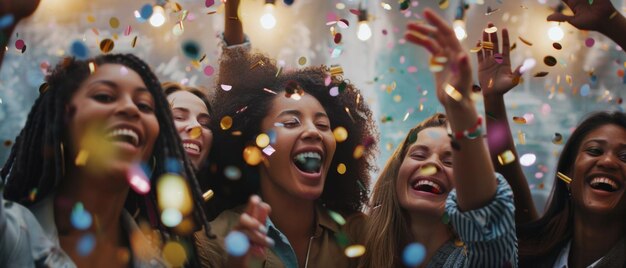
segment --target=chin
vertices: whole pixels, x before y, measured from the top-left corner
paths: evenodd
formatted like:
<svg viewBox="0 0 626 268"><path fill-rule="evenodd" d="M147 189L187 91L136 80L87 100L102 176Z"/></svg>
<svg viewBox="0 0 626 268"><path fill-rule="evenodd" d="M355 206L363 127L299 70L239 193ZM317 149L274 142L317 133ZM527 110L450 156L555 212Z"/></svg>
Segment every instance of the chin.
<svg viewBox="0 0 626 268"><path fill-rule="evenodd" d="M319 199L322 194L323 189L304 189L297 194L301 199L313 201Z"/></svg>

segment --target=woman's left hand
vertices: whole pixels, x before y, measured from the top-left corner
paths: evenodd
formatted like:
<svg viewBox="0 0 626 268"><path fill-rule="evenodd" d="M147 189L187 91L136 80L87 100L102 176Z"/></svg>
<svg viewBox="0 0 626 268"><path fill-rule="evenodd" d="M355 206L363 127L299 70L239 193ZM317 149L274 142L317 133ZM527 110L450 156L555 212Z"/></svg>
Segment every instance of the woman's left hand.
<svg viewBox="0 0 626 268"><path fill-rule="evenodd" d="M409 23L407 26L408 31L405 35L406 40L410 42L421 46L427 49L432 55L430 64L431 70L434 72L438 99L446 108L451 108L463 103L471 103L469 96L472 86L472 76L468 56L457 39L455 33L445 20L430 9L424 10L424 16L429 24Z"/></svg>

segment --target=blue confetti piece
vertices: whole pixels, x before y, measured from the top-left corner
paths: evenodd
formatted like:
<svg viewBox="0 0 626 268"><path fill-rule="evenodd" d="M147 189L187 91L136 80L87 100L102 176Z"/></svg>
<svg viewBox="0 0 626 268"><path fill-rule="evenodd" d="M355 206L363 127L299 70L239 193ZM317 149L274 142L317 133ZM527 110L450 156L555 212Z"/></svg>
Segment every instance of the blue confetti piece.
<svg viewBox="0 0 626 268"><path fill-rule="evenodd" d="M72 224L76 229L81 230L85 230L89 228L92 224L92 217L90 213L84 209L82 202L78 202L74 207L70 216L70 220Z"/></svg>
<svg viewBox="0 0 626 268"><path fill-rule="evenodd" d="M79 40L75 40L70 46L70 54L78 59L84 59L88 58L89 51L87 47L83 42Z"/></svg>
<svg viewBox="0 0 626 268"><path fill-rule="evenodd" d="M182 45L182 49L185 56L193 60L198 60L200 57L201 49L199 45L196 42L192 41L185 41Z"/></svg>
<svg viewBox="0 0 626 268"><path fill-rule="evenodd" d="M95 237L93 234L89 233L81 237L77 244L77 251L80 256L86 256L90 254L93 250L95 247Z"/></svg>
<svg viewBox="0 0 626 268"><path fill-rule="evenodd" d="M294 0L284 0L284 3L289 6L293 4L294 2Z"/></svg>
<svg viewBox="0 0 626 268"><path fill-rule="evenodd" d="M414 242L406 246L403 253L403 260L405 265L411 267L415 267L419 265L424 261L426 253L426 249L425 248L422 244Z"/></svg>
<svg viewBox="0 0 626 268"><path fill-rule="evenodd" d="M585 84L581 86L580 91L580 95L584 97L589 95L590 91L590 86L589 84Z"/></svg>
<svg viewBox="0 0 626 268"><path fill-rule="evenodd" d="M270 139L270 144L272 144L272 145L276 143L277 134L276 133L274 130L269 130L267 133L267 134Z"/></svg>
<svg viewBox="0 0 626 268"><path fill-rule="evenodd" d="M1 17L0 18L0 29L4 29L14 24L14 18L13 14L7 14Z"/></svg>
<svg viewBox="0 0 626 268"><path fill-rule="evenodd" d="M142 19L147 20L152 16L153 12L153 8L151 4L145 4L140 10L139 12Z"/></svg>
<svg viewBox="0 0 626 268"><path fill-rule="evenodd" d="M167 158L166 163L166 171L170 173L179 173L181 170L182 169L180 164L178 160L174 158Z"/></svg>
<svg viewBox="0 0 626 268"><path fill-rule="evenodd" d="M246 254L250 246L249 240L246 235L241 232L237 231L231 231L225 238L225 244L227 253L232 256L238 257L242 256Z"/></svg>

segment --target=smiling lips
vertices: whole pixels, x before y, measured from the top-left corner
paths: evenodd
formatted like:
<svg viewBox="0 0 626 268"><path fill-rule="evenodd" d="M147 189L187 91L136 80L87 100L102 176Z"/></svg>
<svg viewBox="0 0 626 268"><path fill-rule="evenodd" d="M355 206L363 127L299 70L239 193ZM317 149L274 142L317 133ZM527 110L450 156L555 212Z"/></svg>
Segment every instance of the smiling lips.
<svg viewBox="0 0 626 268"><path fill-rule="evenodd" d="M312 174L319 173L321 169L322 161L322 157L320 153L316 152L303 152L296 155L293 159L295 165L301 172Z"/></svg>
<svg viewBox="0 0 626 268"><path fill-rule="evenodd" d="M106 136L108 140L115 141L124 142L130 144L135 147L139 147L140 141L139 136L136 131L133 130L128 128L118 128L109 132Z"/></svg>
<svg viewBox="0 0 626 268"><path fill-rule="evenodd" d="M600 190L608 192L614 192L620 189L620 184L614 180L610 178L606 177L594 177L589 183L590 187L597 190Z"/></svg>
<svg viewBox="0 0 626 268"><path fill-rule="evenodd" d="M189 155L196 156L200 154L202 147L197 141L186 139L187 140L183 140L183 147L184 149Z"/></svg>
<svg viewBox="0 0 626 268"><path fill-rule="evenodd" d="M421 177L420 178L416 178L411 181L410 185L413 190L421 192L424 192L437 195L441 195L445 193L446 191L445 187L435 180L427 178Z"/></svg>

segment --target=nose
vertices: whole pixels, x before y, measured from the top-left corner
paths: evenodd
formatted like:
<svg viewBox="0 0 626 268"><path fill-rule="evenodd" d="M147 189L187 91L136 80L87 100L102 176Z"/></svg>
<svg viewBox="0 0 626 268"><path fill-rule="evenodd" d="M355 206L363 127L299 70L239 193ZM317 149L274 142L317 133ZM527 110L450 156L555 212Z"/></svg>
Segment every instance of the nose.
<svg viewBox="0 0 626 268"><path fill-rule="evenodd" d="M117 109L116 114L124 117L128 119L138 119L139 117L139 109L136 104L132 98L132 96L123 96L118 99L118 105Z"/></svg>
<svg viewBox="0 0 626 268"><path fill-rule="evenodd" d="M307 124L306 123L304 132L301 137L305 140L310 141L321 141L322 139L322 135L316 125L312 122L311 122Z"/></svg>
<svg viewBox="0 0 626 268"><path fill-rule="evenodd" d="M619 160L616 157L613 153L607 153L603 155L602 156L598 162L598 167L601 167L607 169L615 169L619 168L618 163Z"/></svg>
<svg viewBox="0 0 626 268"><path fill-rule="evenodd" d="M428 158L423 161L423 163L422 167L429 166L433 166L435 167L437 172L443 171L443 165L438 155L434 153L428 157Z"/></svg>
<svg viewBox="0 0 626 268"><path fill-rule="evenodd" d="M189 123L185 126L185 130L188 134L189 133L195 129L201 127L201 124L195 118L191 118L188 122Z"/></svg>

